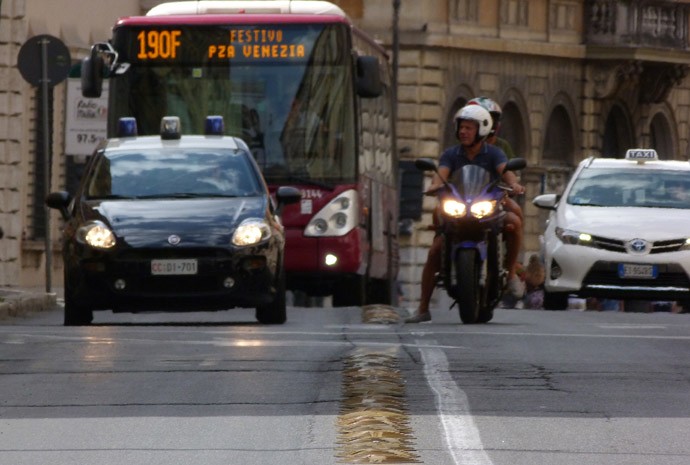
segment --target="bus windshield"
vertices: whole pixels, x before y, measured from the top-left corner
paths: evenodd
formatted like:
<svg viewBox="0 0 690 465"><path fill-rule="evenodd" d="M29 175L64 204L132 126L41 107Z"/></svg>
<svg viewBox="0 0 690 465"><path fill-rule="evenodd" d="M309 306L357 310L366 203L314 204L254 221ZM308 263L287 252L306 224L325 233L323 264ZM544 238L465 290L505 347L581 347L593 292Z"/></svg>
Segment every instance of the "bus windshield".
<svg viewBox="0 0 690 465"><path fill-rule="evenodd" d="M283 183L301 180L329 185L356 180L355 122L351 49L346 26L342 24L261 24L257 25L191 25L181 26L143 25L121 26L115 29L113 40L122 72L110 79L109 134L114 135L118 118L125 116L136 117L139 134L158 134L162 116L179 116L184 134L203 134L206 115L223 115L226 134L240 137L246 142L269 183Z"/></svg>

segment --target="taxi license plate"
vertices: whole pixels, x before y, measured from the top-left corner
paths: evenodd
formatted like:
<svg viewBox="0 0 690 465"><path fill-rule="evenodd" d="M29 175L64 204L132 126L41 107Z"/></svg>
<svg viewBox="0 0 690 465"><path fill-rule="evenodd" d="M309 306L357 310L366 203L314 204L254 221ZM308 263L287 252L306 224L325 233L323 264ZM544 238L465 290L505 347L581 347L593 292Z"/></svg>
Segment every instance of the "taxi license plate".
<svg viewBox="0 0 690 465"><path fill-rule="evenodd" d="M658 274L658 268L654 265L632 264L618 264L618 274L620 278L640 278L653 279L657 278Z"/></svg>
<svg viewBox="0 0 690 465"><path fill-rule="evenodd" d="M151 275L193 275L198 273L198 261L195 259L160 259L151 261Z"/></svg>

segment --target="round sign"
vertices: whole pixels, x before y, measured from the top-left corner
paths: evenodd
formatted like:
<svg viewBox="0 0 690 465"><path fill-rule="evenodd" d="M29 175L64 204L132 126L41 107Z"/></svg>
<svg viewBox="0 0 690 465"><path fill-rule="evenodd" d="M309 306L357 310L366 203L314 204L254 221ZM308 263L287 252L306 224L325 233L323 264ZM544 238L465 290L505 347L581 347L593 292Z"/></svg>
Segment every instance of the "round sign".
<svg viewBox="0 0 690 465"><path fill-rule="evenodd" d="M50 35L45 34L32 37L23 44L19 51L17 64L22 77L28 82L34 86L39 86L42 82L42 70L45 65L46 71L48 86L54 86L60 83L68 76L71 66L71 59L69 50L61 40ZM45 46L45 54L42 52Z"/></svg>

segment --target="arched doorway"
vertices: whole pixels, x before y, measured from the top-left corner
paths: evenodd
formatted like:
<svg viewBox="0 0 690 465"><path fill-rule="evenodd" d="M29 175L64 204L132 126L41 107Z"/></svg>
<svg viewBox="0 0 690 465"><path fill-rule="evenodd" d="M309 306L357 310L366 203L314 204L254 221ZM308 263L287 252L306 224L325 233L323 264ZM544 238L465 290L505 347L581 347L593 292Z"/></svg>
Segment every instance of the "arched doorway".
<svg viewBox="0 0 690 465"><path fill-rule="evenodd" d="M557 105L552 111L547 124L544 142L544 147L542 156L545 163L551 165L572 166L574 158L575 142L573 132L573 125L570 116L565 108L561 105Z"/></svg>
<svg viewBox="0 0 690 465"><path fill-rule="evenodd" d="M458 143L457 138L455 133L454 116L458 110L464 106L467 102L469 100L463 97L458 97L450 108L450 111L447 116L444 134L443 143L443 149L449 147Z"/></svg>
<svg viewBox="0 0 690 465"><path fill-rule="evenodd" d="M650 126L650 147L656 150L660 159L671 160L676 159L676 151L674 145L674 137L668 119L663 113L659 112L652 119Z"/></svg>
<svg viewBox="0 0 690 465"><path fill-rule="evenodd" d="M610 111L606 120L604 136L602 146L602 156L613 158L623 158L627 150L634 147L635 143L630 124L630 120L620 106L614 106Z"/></svg>
<svg viewBox="0 0 690 465"><path fill-rule="evenodd" d="M519 108L513 101L508 101L502 108L501 124L498 135L509 142L516 157L527 158L529 155L526 149L525 128Z"/></svg>

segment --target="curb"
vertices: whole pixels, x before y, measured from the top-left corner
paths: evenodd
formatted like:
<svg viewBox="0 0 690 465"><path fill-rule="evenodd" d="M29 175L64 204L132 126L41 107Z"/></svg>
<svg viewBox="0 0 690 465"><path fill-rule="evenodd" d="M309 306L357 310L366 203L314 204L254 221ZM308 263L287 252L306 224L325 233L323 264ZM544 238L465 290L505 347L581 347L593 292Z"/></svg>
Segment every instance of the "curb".
<svg viewBox="0 0 690 465"><path fill-rule="evenodd" d="M25 316L29 313L47 311L55 309L57 302L56 293L39 293L8 289L0 289L0 320L15 317Z"/></svg>

